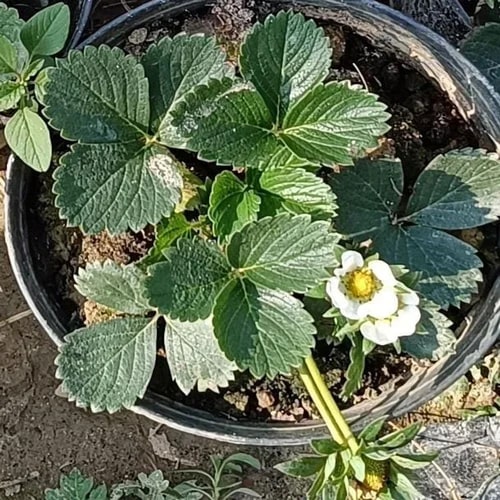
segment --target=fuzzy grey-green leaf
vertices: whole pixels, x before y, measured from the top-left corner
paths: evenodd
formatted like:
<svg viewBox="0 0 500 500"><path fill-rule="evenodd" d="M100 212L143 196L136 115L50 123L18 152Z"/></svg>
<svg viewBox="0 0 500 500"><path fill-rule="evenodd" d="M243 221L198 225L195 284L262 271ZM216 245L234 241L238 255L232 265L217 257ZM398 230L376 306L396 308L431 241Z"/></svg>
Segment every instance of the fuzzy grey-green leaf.
<svg viewBox="0 0 500 500"><path fill-rule="evenodd" d="M143 315L151 309L145 296L145 283L146 275L134 265L122 266L110 260L103 263L98 262L89 264L84 268L80 269L78 274L74 277L77 290L88 299L114 310L134 315Z"/></svg>
<svg viewBox="0 0 500 500"><path fill-rule="evenodd" d="M66 336L64 344L60 348L60 353L56 360L58 367L56 376L61 379L63 392L68 394L69 401L76 401L78 406L90 407L93 412L106 410L111 413L123 408L130 408L138 398L143 396L153 371L156 354L156 321L146 318L121 318L77 330Z"/></svg>
<svg viewBox="0 0 500 500"><path fill-rule="evenodd" d="M68 474L63 474L60 479L60 483L59 488L52 490L46 490L44 498L46 500L107 500L108 496L106 486L104 485L94 487L94 482L92 478L86 478L78 469L74 469Z"/></svg>
<svg viewBox="0 0 500 500"><path fill-rule="evenodd" d="M55 67L48 70L43 95L46 115L49 119L52 126L61 131L61 135L66 139L75 140L85 144L92 144L128 142L143 139L148 129L150 112L148 84L143 68L135 59L118 48L111 49L104 45L97 47L86 46L83 52L71 51L66 59L58 59Z"/></svg>
<svg viewBox="0 0 500 500"><path fill-rule="evenodd" d="M234 372L237 368L236 364L228 360L220 348L214 334L211 317L191 322L183 322L166 318L165 341L165 348L170 371L173 378L183 393L187 394L196 387L198 391L203 392L208 389L218 392L218 387L227 387L230 381L234 380Z"/></svg>
<svg viewBox="0 0 500 500"><path fill-rule="evenodd" d="M210 195L208 215L213 223L214 234L219 237L226 238L249 222L257 219L261 200L258 194L229 171L225 171L216 176L212 187Z"/></svg>
<svg viewBox="0 0 500 500"><path fill-rule="evenodd" d="M84 232L94 234L106 229L113 234L124 232L129 228L136 232L148 224L155 224L164 216L170 215L181 197L182 178L179 172L178 162L165 150L158 147L144 148L134 142L126 143L83 145L75 144L70 152L62 157L60 166L54 173L55 182L56 206L60 208L60 216L68 220L69 225L81 227Z"/></svg>
<svg viewBox="0 0 500 500"><path fill-rule="evenodd" d="M292 369L298 367L308 355L315 342L314 338L315 330L312 317L304 310L301 301L285 293L258 287L248 280L237 279L229 283L218 296L214 312L214 330L221 348L228 358L235 361L241 369L249 369L253 376L259 378L265 375L273 379L278 373L290 374Z"/></svg>
<svg viewBox="0 0 500 500"><path fill-rule="evenodd" d="M41 172L47 171L50 165L52 153L52 146L49 131L45 123L40 116L29 108L26 107L17 111L12 118L8 121L4 132L7 143L12 150L22 161L35 170Z"/></svg>
<svg viewBox="0 0 500 500"><path fill-rule="evenodd" d="M288 148L299 157L314 162L320 162L324 164L353 165L353 157L363 156L367 148L377 146L379 137L391 128L386 123L390 116L386 111L386 105L379 101L376 96L346 82L332 82L319 85L296 102L286 115L279 137Z"/></svg>
<svg viewBox="0 0 500 500"><path fill-rule="evenodd" d="M231 76L234 72L226 62L226 57L221 48L217 46L215 38L197 34L193 35L180 34L172 38L166 37L156 44L151 45L141 61L150 85L151 105L151 115L152 129L160 131L160 137L165 144L170 145L170 136L168 126L171 119L170 113L174 107L199 85L204 85L212 79L220 79L226 76Z"/></svg>
<svg viewBox="0 0 500 500"><path fill-rule="evenodd" d="M335 265L334 245L338 240L338 235L329 231L329 222L323 221L312 222L310 215L298 215L282 214L275 217L268 217L248 224L232 236L227 249L228 258L231 265L257 285L277 290L303 292L316 285L319 281L328 277L326 268Z"/></svg>
<svg viewBox="0 0 500 500"><path fill-rule="evenodd" d="M231 269L224 255L214 244L206 242L200 238L190 239L178 239L176 246L168 249L164 252L165 261L154 265L149 268L150 276L146 284L149 303L161 313L182 321L193 321L207 318L212 312L216 296L225 284L229 281Z"/></svg>
<svg viewBox="0 0 500 500"><path fill-rule="evenodd" d="M302 14L290 11L268 16L263 24L257 23L246 37L241 49L240 64L241 72L247 80L252 82L265 101L276 123L281 123L290 105L327 76L329 71L331 51L328 41L321 28L317 27L313 20L306 20Z"/></svg>
<svg viewBox="0 0 500 500"><path fill-rule="evenodd" d="M21 30L25 23L22 19L20 19L17 10L13 8L8 8L4 3L0 2L0 36L4 36L6 38L13 44L16 49L18 61L18 69L21 69L25 64L28 57L27 51L22 42L20 36Z"/></svg>
<svg viewBox="0 0 500 500"><path fill-rule="evenodd" d="M441 229L451 230L458 229L473 228L496 220L500 215L500 162L496 155L488 155L485 151L468 149L437 156L418 177L408 204L405 218L415 223Z"/></svg>

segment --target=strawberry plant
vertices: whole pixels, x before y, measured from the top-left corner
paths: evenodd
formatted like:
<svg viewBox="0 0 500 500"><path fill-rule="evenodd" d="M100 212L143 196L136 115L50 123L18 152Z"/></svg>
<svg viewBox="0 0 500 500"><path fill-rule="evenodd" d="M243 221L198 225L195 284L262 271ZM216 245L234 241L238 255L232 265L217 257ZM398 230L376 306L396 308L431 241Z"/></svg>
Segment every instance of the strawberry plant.
<svg viewBox="0 0 500 500"><path fill-rule="evenodd" d="M334 349L347 342L351 355L341 396L348 398L361 387L366 356L379 346L390 345L413 356L433 360L453 352L455 337L443 309L468 301L477 290L481 264L476 250L450 232L494 222L500 214L500 164L497 157L480 150L460 150L437 156L412 184L405 180L400 160L367 157L366 151L377 147L379 137L388 131L388 113L377 97L357 85L329 80L331 42L315 23L294 12L280 12L255 25L243 41L237 66L226 61L225 53L212 37L181 34L153 43L142 57L136 59L119 48L88 47L59 60L45 72L40 92L49 122L71 145L54 172L54 190L61 217L87 233L136 231L153 224L157 237L147 257L126 267L110 261L86 265L75 278L78 290L87 298L115 312L114 319L79 329L67 335L56 361L64 392L79 405L95 411L130 408L145 392L155 364L158 343L163 345L172 378L184 393L228 387L238 369L258 378L298 372L335 442L323 443L309 475L317 475L310 499L335 491L338 499L364 488L377 498L414 498L406 470L428 462L434 457L408 457L395 451L414 437L414 427L392 437L377 438L380 422L356 437L348 427L311 357L318 336ZM213 178L199 178L202 163L212 162Z"/></svg>
<svg viewBox="0 0 500 500"><path fill-rule="evenodd" d="M4 134L8 146L22 161L37 171L46 171L50 166L52 151L49 129L38 112L42 91L41 87L45 77L45 70L51 63L51 57L62 50L68 36L70 20L69 8L60 2L40 11L26 22L19 18L16 10L0 2L0 113L8 113Z"/></svg>

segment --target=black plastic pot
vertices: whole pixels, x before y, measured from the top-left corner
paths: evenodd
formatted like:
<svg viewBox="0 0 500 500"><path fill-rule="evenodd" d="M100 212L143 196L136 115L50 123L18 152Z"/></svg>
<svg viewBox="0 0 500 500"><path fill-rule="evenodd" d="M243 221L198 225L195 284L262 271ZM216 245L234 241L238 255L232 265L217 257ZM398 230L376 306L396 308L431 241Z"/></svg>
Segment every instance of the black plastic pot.
<svg viewBox="0 0 500 500"><path fill-rule="evenodd" d="M93 0L68 0L68 4L71 10L72 20L70 35L68 42L67 47L72 48L76 46L80 40L87 24L91 13ZM18 0L16 1L7 1L7 5L17 8L22 18L29 18L47 3L41 0L37 1L31 0ZM51 0L48 4L57 3Z"/></svg>
<svg viewBox="0 0 500 500"><path fill-rule="evenodd" d="M320 8L322 17L349 26L372 41L374 45L397 54L399 58L417 67L445 91L464 117L474 121L479 130L488 134L497 145L500 141L500 103L488 83L475 68L440 37L398 13L371 0L300 0L283 2L285 6L307 6L307 12L313 14ZM500 277L492 287L487 298L480 303L469 317L458 341L457 352L416 374L402 386L372 401L366 401L347 410L344 415L358 428L369 420L384 414L401 415L413 410L441 393L484 356L493 344L500 330ZM239 444L256 445L299 445L328 433L320 421L297 424L255 424L231 421L183 405L149 391L144 399L137 402L132 410L173 428L201 436ZM60 321L59 305L53 303L37 278L30 249L28 227L27 198L32 172L11 157L8 168L6 188L6 239L12 266L21 290L39 322L57 345L62 343L68 327ZM210 4L205 0L190 0L180 1L154 0L112 22L98 31L82 44L118 43L129 32L155 19L178 16L188 11L194 11Z"/></svg>

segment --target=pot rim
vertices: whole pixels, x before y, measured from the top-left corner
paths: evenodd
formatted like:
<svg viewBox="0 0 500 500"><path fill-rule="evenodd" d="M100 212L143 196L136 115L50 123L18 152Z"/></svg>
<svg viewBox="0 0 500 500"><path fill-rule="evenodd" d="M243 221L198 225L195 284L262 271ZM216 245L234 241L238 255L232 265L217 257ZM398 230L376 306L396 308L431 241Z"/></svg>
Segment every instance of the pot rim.
<svg viewBox="0 0 500 500"><path fill-rule="evenodd" d="M354 406L344 411L345 416L358 429L370 419L384 415L398 416L407 413L441 393L461 376L489 350L500 331L500 276L492 286L487 298L466 319L467 324L457 343L457 355L450 355L418 373L392 392ZM340 11L347 21L351 21L357 16L366 17L364 23L377 23L377 30L388 28L407 31L408 41L412 41L411 51L414 57L428 57L439 43L438 66L460 73L453 79L447 74L443 86L450 91L452 82L454 100L464 116L475 115L475 107L491 115L483 124L497 144L500 139L500 100L484 77L450 45L434 33L393 10L369 0L288 0L283 2L292 6L320 6ZM320 420L301 423L286 423L234 422L176 402L148 390L144 398L131 408L134 412L172 428L202 437L240 445L275 446L303 445L315 438L328 436L326 428ZM31 171L11 155L8 164L6 183L5 206L6 215L5 236L11 266L22 293L42 327L59 348L67 330L59 319L53 303L36 278L30 253L26 206L24 199ZM156 16L175 16L192 9L207 6L207 0L153 0L105 25L77 47L101 43L109 30L116 30L112 41L150 21ZM474 93L471 100L463 94L462 81L456 81L464 70L471 72L468 84ZM420 61L425 68L437 71L433 61L427 61L427 66ZM385 36L377 31L376 36ZM495 105L499 112L494 114Z"/></svg>

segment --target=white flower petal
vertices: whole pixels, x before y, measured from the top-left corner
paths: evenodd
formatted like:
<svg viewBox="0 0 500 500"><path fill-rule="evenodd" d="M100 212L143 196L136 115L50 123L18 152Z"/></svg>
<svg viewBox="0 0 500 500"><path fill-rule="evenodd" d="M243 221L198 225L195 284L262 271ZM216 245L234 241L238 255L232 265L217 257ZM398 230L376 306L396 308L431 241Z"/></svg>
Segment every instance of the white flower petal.
<svg viewBox="0 0 500 500"><path fill-rule="evenodd" d="M364 304L363 312L366 311L368 315L378 319L385 319L395 314L398 309L398 298L394 289L388 288L384 288L376 293L372 300Z"/></svg>
<svg viewBox="0 0 500 500"><path fill-rule="evenodd" d="M420 321L421 315L419 308L415 306L409 305L401 308L398 313L397 317L407 323L414 326Z"/></svg>
<svg viewBox="0 0 500 500"><path fill-rule="evenodd" d="M411 334L415 333L416 325L413 323L405 321L405 319L398 316L391 321L391 325L392 327L399 337L413 335Z"/></svg>
<svg viewBox="0 0 500 500"><path fill-rule="evenodd" d="M361 254L355 251L345 251L341 257L342 263L342 267L345 272L350 272L354 270L362 267L364 263L364 260Z"/></svg>
<svg viewBox="0 0 500 500"><path fill-rule="evenodd" d="M357 320L363 319L367 316L360 311L360 303L356 301L350 300L348 298L348 303L340 309L341 314L348 319Z"/></svg>
<svg viewBox="0 0 500 500"><path fill-rule="evenodd" d="M342 289L343 287L339 278L335 277L331 277L327 282L326 287L326 292L330 299L333 305L339 309L345 307L348 303L348 299L343 290Z"/></svg>
<svg viewBox="0 0 500 500"><path fill-rule="evenodd" d="M368 263L368 267L381 282L385 286L395 286L397 282L390 267L386 262L379 260L375 260Z"/></svg>
<svg viewBox="0 0 500 500"><path fill-rule="evenodd" d="M363 336L369 340L379 345L387 345L397 341L398 337L396 330L392 328L391 322L388 320L378 320L373 323L371 322L366 322L361 325L360 330Z"/></svg>
<svg viewBox="0 0 500 500"><path fill-rule="evenodd" d="M419 305L420 299L419 301L419 296L414 292L412 291L408 291L410 292L404 293L399 295L401 302L406 305L416 306Z"/></svg>

